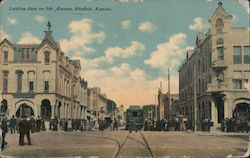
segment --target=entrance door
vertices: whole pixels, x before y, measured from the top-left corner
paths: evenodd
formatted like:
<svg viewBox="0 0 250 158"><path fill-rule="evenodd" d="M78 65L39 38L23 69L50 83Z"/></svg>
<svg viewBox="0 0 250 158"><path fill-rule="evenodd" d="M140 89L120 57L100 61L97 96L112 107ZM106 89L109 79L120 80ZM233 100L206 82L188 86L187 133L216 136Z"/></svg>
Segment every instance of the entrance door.
<svg viewBox="0 0 250 158"><path fill-rule="evenodd" d="M250 104L244 103L241 103L237 104L235 109L234 110L233 114L234 118L240 118L245 119L245 118L250 116Z"/></svg>
<svg viewBox="0 0 250 158"><path fill-rule="evenodd" d="M34 112L32 108L26 104L24 103L23 105L22 103L16 112L16 117L20 118L21 117L25 116L25 115L29 117L35 114L34 113Z"/></svg>
<svg viewBox="0 0 250 158"><path fill-rule="evenodd" d="M50 101L46 99L45 98L42 102L41 107L41 117L46 120L49 120L51 117L51 108Z"/></svg>

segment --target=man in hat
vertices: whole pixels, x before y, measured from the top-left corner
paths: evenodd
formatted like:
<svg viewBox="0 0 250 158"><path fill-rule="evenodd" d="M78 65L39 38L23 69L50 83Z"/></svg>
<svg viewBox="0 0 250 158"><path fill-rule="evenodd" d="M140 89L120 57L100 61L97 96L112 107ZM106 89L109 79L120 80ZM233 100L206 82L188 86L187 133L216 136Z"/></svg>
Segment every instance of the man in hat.
<svg viewBox="0 0 250 158"><path fill-rule="evenodd" d="M23 146L24 144L24 136L26 135L28 140L28 144L31 145L30 132L31 128L31 124L29 120L27 120L27 115L24 115L20 121L19 122L19 131L20 135L19 140L19 145Z"/></svg>
<svg viewBox="0 0 250 158"><path fill-rule="evenodd" d="M8 132L7 117L5 116L4 115L1 122L2 136L2 140L1 149L2 151L7 143L5 140L6 136L7 131Z"/></svg>

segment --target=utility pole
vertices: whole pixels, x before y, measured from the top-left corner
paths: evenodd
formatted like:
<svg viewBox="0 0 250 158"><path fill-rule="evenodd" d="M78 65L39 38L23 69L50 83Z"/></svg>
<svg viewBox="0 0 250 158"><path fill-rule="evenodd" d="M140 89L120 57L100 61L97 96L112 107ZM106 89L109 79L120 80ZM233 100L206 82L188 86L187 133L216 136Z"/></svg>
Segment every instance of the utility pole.
<svg viewBox="0 0 250 158"><path fill-rule="evenodd" d="M194 131L197 131L197 98L196 83L196 66L194 63L194 74L193 78L194 90L194 109L193 107L194 111Z"/></svg>
<svg viewBox="0 0 250 158"><path fill-rule="evenodd" d="M171 117L171 100L170 87L170 72L168 67L168 96L169 100L168 98L169 104L169 120Z"/></svg>
<svg viewBox="0 0 250 158"><path fill-rule="evenodd" d="M155 117L157 121L157 95L155 93Z"/></svg>

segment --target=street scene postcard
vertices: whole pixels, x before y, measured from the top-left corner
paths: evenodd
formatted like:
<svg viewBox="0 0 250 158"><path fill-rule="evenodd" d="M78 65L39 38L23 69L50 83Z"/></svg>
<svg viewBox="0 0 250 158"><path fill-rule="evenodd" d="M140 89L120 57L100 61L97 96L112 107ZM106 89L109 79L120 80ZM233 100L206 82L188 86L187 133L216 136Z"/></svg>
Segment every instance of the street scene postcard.
<svg viewBox="0 0 250 158"><path fill-rule="evenodd" d="M0 0L0 158L150 158L250 158L250 13L249 0Z"/></svg>

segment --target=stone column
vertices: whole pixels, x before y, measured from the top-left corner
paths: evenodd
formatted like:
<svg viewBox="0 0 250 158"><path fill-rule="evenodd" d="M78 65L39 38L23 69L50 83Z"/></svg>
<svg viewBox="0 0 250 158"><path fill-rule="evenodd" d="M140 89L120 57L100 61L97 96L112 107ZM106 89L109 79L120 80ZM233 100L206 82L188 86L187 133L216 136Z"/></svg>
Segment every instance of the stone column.
<svg viewBox="0 0 250 158"><path fill-rule="evenodd" d="M211 130L215 130L219 127L218 120L218 111L217 107L215 103L215 99L214 101L215 98L211 96L210 98L211 106L211 121L212 121L214 125L211 129Z"/></svg>
<svg viewBox="0 0 250 158"><path fill-rule="evenodd" d="M227 118L232 118L232 107L230 106L229 99L229 98L225 96L223 97L224 105L224 119Z"/></svg>

